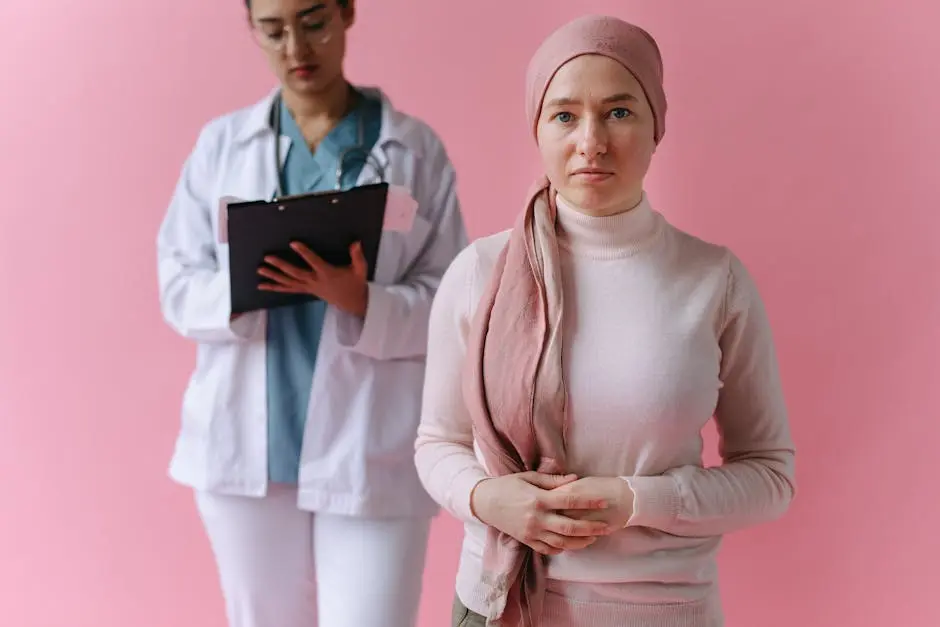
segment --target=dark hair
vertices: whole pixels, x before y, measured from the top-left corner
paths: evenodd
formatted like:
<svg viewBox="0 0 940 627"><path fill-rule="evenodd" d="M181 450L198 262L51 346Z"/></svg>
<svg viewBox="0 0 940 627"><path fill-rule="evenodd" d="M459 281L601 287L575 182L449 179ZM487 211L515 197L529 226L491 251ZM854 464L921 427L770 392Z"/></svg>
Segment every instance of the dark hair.
<svg viewBox="0 0 940 627"><path fill-rule="evenodd" d="M337 0L338 5L343 8L345 8L348 4L348 0ZM251 8L251 0L245 0L245 4L247 9L250 10Z"/></svg>

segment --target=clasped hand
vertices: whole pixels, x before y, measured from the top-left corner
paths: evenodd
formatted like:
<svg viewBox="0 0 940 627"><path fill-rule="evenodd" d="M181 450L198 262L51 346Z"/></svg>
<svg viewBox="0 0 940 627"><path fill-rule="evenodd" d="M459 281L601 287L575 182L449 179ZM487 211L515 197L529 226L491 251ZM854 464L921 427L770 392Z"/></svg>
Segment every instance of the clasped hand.
<svg viewBox="0 0 940 627"><path fill-rule="evenodd" d="M260 284L259 289L274 292L296 294L310 294L350 314L364 317L368 304L367 263L360 244L353 244L350 249L351 263L348 267L331 266L301 242L291 243L291 247L309 267L301 268L274 256L269 256L264 259L266 265L258 269L258 274L272 282Z"/></svg>
<svg viewBox="0 0 940 627"><path fill-rule="evenodd" d="M579 550L591 545L599 538L624 528L633 511L633 494L627 483L619 478L590 477L579 479L575 475L559 476L530 472L483 480L476 487L471 496L472 510L481 521L503 532L544 555L557 555L564 551Z"/></svg>

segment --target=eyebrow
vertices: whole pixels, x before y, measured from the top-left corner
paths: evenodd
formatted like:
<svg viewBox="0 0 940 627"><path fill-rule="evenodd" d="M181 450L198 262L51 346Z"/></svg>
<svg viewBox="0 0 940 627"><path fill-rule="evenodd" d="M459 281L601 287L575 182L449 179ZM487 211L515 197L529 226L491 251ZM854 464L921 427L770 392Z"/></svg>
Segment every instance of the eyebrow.
<svg viewBox="0 0 940 627"><path fill-rule="evenodd" d="M602 100L603 105L617 102L638 102L638 99L630 93L624 92L607 97ZM562 97L553 99L546 103L546 107L553 107L574 105L581 104L581 101L571 98Z"/></svg>
<svg viewBox="0 0 940 627"><path fill-rule="evenodd" d="M318 3L305 9L301 10L296 13L296 18L302 18L314 13L322 11L326 9L326 5L323 3ZM257 22L264 23L278 23L282 21L282 19L277 17L260 17Z"/></svg>

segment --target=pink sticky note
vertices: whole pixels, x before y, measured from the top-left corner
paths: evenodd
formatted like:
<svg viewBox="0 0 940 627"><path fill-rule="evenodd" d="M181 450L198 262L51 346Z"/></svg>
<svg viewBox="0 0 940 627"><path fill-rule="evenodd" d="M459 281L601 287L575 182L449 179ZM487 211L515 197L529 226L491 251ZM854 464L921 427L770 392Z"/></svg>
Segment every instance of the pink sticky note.
<svg viewBox="0 0 940 627"><path fill-rule="evenodd" d="M390 184L387 194L386 206L383 226L384 230L407 232L411 230L418 208L418 204L407 188Z"/></svg>

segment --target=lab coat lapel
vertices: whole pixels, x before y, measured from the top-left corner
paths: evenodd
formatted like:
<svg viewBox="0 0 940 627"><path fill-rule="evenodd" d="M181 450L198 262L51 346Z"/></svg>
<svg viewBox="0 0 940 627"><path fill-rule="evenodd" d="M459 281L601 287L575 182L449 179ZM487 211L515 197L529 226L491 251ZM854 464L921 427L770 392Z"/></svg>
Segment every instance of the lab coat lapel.
<svg viewBox="0 0 940 627"><path fill-rule="evenodd" d="M263 150L264 156L260 162L256 178L258 199L269 201L273 199L277 191L279 171L282 171L291 145L291 138L282 135L279 139L280 143L280 163L276 167L274 161L274 136L272 132L265 138Z"/></svg>

